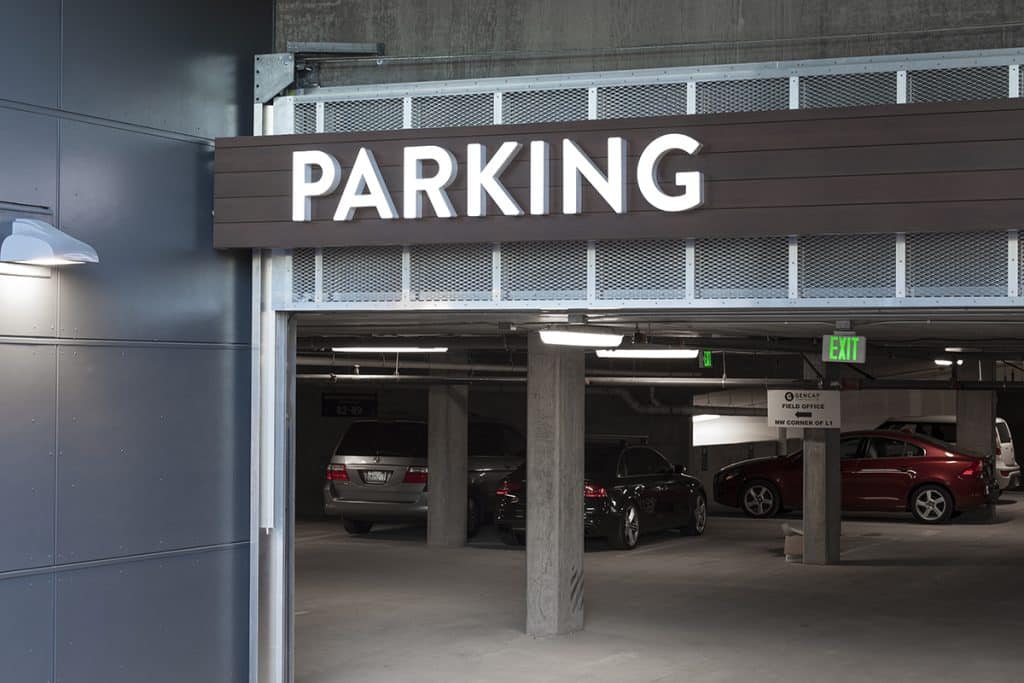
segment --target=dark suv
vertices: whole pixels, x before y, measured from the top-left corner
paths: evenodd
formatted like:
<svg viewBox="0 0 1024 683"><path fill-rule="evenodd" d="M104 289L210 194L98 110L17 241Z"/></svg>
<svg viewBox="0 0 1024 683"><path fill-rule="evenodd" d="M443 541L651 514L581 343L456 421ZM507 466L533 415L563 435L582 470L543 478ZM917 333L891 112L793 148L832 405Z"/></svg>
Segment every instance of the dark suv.
<svg viewBox="0 0 1024 683"><path fill-rule="evenodd" d="M346 531L355 534L367 533L375 522L422 522L426 520L429 494L427 460L427 424L421 421L379 419L353 422L340 441L327 468L323 491L325 515L342 517ZM469 424L469 443L467 533L472 537L493 514L498 484L512 471L524 462L525 441L520 433L507 425L492 422L474 421Z"/></svg>

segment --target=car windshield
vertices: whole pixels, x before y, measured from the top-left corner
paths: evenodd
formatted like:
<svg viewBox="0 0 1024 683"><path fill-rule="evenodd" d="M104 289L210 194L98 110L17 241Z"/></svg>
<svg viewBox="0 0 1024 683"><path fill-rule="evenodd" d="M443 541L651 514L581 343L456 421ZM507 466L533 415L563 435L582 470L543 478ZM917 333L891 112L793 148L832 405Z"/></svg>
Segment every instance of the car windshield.
<svg viewBox="0 0 1024 683"><path fill-rule="evenodd" d="M377 456L394 456L427 459L427 434L426 425L414 422L396 422L392 423L370 422L357 422L352 424L341 441L336 451L336 455Z"/></svg>
<svg viewBox="0 0 1024 683"><path fill-rule="evenodd" d="M606 475L614 472L617 466L619 454L622 450L616 446L588 444L585 449L585 462L584 464L585 476L591 476Z"/></svg>

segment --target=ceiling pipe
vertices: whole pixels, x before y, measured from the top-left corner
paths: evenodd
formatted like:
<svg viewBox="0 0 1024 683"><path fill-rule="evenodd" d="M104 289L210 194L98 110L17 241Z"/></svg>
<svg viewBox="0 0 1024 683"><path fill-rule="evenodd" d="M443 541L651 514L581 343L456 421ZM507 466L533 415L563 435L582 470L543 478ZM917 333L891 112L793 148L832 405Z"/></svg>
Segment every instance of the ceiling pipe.
<svg viewBox="0 0 1024 683"><path fill-rule="evenodd" d="M484 363L465 363L416 359L406 360L399 354L399 359L378 357L372 358L361 357L357 358L343 355L332 358L328 356L308 355L297 355L297 365L311 367L328 367L342 369L348 369L357 366L371 368L387 368L394 369L397 365L399 369L449 371L459 371L469 373L514 373L525 374L527 369L525 365ZM597 376L635 377L637 373L629 370L589 369L588 373ZM669 377L695 377L696 372L682 374L678 373L664 373Z"/></svg>

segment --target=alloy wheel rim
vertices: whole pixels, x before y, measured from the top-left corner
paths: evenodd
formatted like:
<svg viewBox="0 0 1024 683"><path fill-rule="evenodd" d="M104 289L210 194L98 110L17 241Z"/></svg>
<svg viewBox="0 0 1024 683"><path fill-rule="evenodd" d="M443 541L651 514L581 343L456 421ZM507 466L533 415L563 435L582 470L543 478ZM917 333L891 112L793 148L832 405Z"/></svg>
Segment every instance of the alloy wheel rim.
<svg viewBox="0 0 1024 683"><path fill-rule="evenodd" d="M928 489L918 494L915 501L915 507L919 515L924 519L928 521L933 521L942 518L945 513L947 505L945 497L939 492L933 489Z"/></svg>
<svg viewBox="0 0 1024 683"><path fill-rule="evenodd" d="M703 497L698 497L698 500L696 510L696 528L699 533L702 533L705 527L707 519L707 508L706 503Z"/></svg>
<svg viewBox="0 0 1024 683"><path fill-rule="evenodd" d="M758 484L748 488L744 498L744 504L747 510L752 514L759 516L767 514L771 509L774 503L774 496L771 490L767 486Z"/></svg>
<svg viewBox="0 0 1024 683"><path fill-rule="evenodd" d="M625 517L624 526L625 536L628 544L631 546L636 544L639 536L639 523L635 507L630 507L627 512Z"/></svg>

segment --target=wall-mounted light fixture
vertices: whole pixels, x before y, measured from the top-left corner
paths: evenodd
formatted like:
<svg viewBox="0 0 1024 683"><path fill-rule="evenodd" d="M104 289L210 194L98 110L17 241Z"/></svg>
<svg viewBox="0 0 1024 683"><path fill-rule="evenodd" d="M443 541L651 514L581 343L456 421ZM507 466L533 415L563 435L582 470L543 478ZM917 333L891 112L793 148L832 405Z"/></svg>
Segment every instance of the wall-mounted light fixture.
<svg viewBox="0 0 1024 683"><path fill-rule="evenodd" d="M0 265L7 264L26 266L47 267L89 263L97 263L99 259L96 250L86 243L70 236L50 224L38 219L18 218L12 221L11 233L0 242ZM24 272L12 273L13 274L34 274Z"/></svg>

